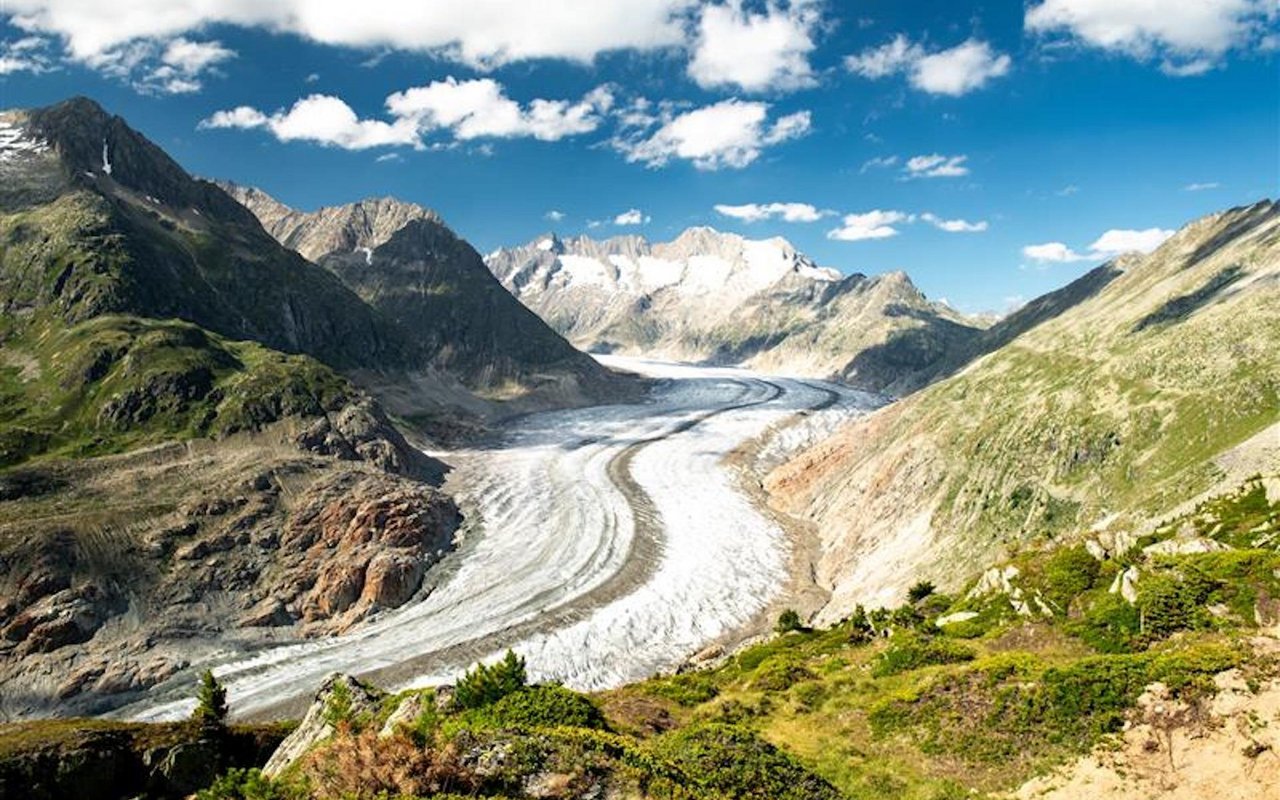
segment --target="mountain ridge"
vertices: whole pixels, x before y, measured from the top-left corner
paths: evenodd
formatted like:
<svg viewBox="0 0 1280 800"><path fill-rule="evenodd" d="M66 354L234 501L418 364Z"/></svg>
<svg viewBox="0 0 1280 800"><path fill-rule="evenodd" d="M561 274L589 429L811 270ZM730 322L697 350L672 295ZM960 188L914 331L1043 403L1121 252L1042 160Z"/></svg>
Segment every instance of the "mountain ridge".
<svg viewBox="0 0 1280 800"><path fill-rule="evenodd" d="M1033 540L1090 528L1141 532L1179 505L1248 477L1249 470L1278 471L1275 424L1280 421L1280 376L1274 354L1280 346L1280 204L1268 200L1193 220L1149 256L1117 258L993 328L988 346L954 368L950 376L844 429L769 475L767 486L778 508L811 520L824 532L819 580L835 593L827 617L901 591L906 582L927 577L948 588L982 565Z"/></svg>
<svg viewBox="0 0 1280 800"><path fill-rule="evenodd" d="M633 234L598 241L585 236L563 238L551 233L516 248L501 248L487 255L486 264L511 292L573 342L586 349L657 356L712 363L742 363L755 368L839 379L865 389L887 392L925 381L932 367L978 334L979 326L943 304L930 302L902 272L870 277L819 266L782 237L758 240L701 226L687 229L671 241L654 243Z"/></svg>
<svg viewBox="0 0 1280 800"><path fill-rule="evenodd" d="M567 397L608 394L611 381L607 371L586 355L581 354L512 297L487 270L479 253L451 230L433 210L391 198L372 198L308 212L290 208L259 189L222 181L219 185L257 217L277 240L332 273L397 326L414 332L433 367L459 376L468 387L485 393L511 391L507 384Z"/></svg>

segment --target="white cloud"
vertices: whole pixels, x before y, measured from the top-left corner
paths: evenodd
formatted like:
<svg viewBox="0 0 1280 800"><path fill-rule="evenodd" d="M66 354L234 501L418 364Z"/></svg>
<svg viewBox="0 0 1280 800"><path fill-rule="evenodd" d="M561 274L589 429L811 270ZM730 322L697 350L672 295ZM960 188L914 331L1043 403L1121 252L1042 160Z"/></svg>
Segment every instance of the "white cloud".
<svg viewBox="0 0 1280 800"><path fill-rule="evenodd" d="M845 58L845 66L850 71L871 79L878 79L905 72L912 87L929 93L959 96L983 87L991 80L1007 74L1012 64L1010 56L995 52L988 43L974 39L970 39L953 48L931 53L899 33L891 42Z"/></svg>
<svg viewBox="0 0 1280 800"><path fill-rule="evenodd" d="M580 102L537 99L525 107L507 97L501 85L490 79L459 81L452 78L389 95L385 102L392 120L360 119L342 99L317 93L297 101L291 109L268 114L247 106L217 112L200 123L200 128L265 128L282 141L304 140L351 149L407 144L421 149L423 135L444 129L457 141L487 138L531 137L547 141L596 130L614 100L607 86L588 93ZM476 152L488 155L482 145Z"/></svg>
<svg viewBox="0 0 1280 800"><path fill-rule="evenodd" d="M1221 184L1218 182L1198 182L1189 184L1184 187L1184 191L1195 192L1210 190L1220 188Z"/></svg>
<svg viewBox="0 0 1280 800"><path fill-rule="evenodd" d="M971 222L961 219L946 220L931 213L927 212L920 215L921 219L946 232L953 233L965 233L984 232L989 228L986 221Z"/></svg>
<svg viewBox="0 0 1280 800"><path fill-rule="evenodd" d="M218 41L198 42L179 37L169 42L161 56L161 62L189 74L197 74L209 67L236 56L235 52L223 46Z"/></svg>
<svg viewBox="0 0 1280 800"><path fill-rule="evenodd" d="M814 85L816 81L808 61L808 54L814 50L813 32L822 19L817 0L791 0L785 3L771 0L761 14L743 8L742 0L729 0L724 5L714 4L702 6L687 74L700 86L707 88L734 86L749 92L792 90Z"/></svg>
<svg viewBox="0 0 1280 800"><path fill-rule="evenodd" d="M400 119L393 123L377 120L361 120L350 106L337 97L315 94L299 100L287 111L282 110L270 115L246 106L216 113L200 123L200 128L266 128L281 141L309 141L355 150L388 145L407 145L420 146L420 135L414 120Z"/></svg>
<svg viewBox="0 0 1280 800"><path fill-rule="evenodd" d="M779 218L787 222L814 222L835 213L827 210L821 210L810 204L792 202L776 203L732 205L719 204L714 206L715 211L721 215L741 220L748 223L756 222L773 218Z"/></svg>
<svg viewBox="0 0 1280 800"><path fill-rule="evenodd" d="M62 36L72 57L82 61L137 40L167 41L177 36L221 24L259 28L278 33L291 33L319 43L366 49L385 48L438 55L484 69L526 59L551 58L588 63L602 52L627 49L648 50L676 46L684 42L686 14L697 0L613 0L597 2L578 0L470 0L462 4L448 0L366 0L356 3L321 0L220 0L119 0L109 3L98 0L6 0L4 11L21 30Z"/></svg>
<svg viewBox="0 0 1280 800"><path fill-rule="evenodd" d="M548 211L544 214L544 218L549 221L555 223L563 221L567 216L564 212L553 209Z"/></svg>
<svg viewBox="0 0 1280 800"><path fill-rule="evenodd" d="M613 224L619 226L632 226L646 224L651 221L651 217L644 214L640 209L633 208L625 212L621 213L614 218Z"/></svg>
<svg viewBox="0 0 1280 800"><path fill-rule="evenodd" d="M1083 255L1075 252L1064 243L1060 242L1049 242L1041 244L1029 245L1022 248L1022 253L1024 257L1033 261L1044 263L1067 263L1089 259L1089 255Z"/></svg>
<svg viewBox="0 0 1280 800"><path fill-rule="evenodd" d="M139 60L137 66L126 66L129 59L124 59L119 66L125 69L125 74L140 73L133 81L135 88L145 93L186 94L200 91L203 87L202 75L219 64L235 57L237 53L216 41L199 42L180 37L167 42L153 57L148 53ZM140 44L133 51L140 55L149 49ZM152 66L140 68L149 62Z"/></svg>
<svg viewBox="0 0 1280 800"><path fill-rule="evenodd" d="M907 160L904 169L904 173L907 178L926 178L961 177L969 174L969 168L964 164L967 160L967 155L945 156L940 154L917 155Z"/></svg>
<svg viewBox="0 0 1280 800"><path fill-rule="evenodd" d="M841 226L828 232L826 238L843 241L856 241L887 238L895 236L900 232L893 225L913 221L914 216L898 211L873 210L865 213L845 215Z"/></svg>
<svg viewBox="0 0 1280 800"><path fill-rule="evenodd" d="M1112 229L1105 232L1091 244L1088 253L1078 253L1062 242L1051 242L1027 246L1022 249L1023 257L1041 263L1067 263L1089 260L1101 261L1124 253L1137 251L1144 254L1152 252L1174 234L1173 230L1152 228L1144 230Z"/></svg>
<svg viewBox="0 0 1280 800"><path fill-rule="evenodd" d="M995 53L987 43L971 39L954 48L923 57L913 67L910 80L913 86L929 93L959 96L982 87L992 79L1008 74L1011 64L1010 56Z"/></svg>
<svg viewBox="0 0 1280 800"><path fill-rule="evenodd" d="M530 136L545 141L554 141L569 136L593 131L600 125L602 112L607 112L613 105L612 92L605 86L588 93L580 102L571 105L568 101L536 99L526 108L507 97L502 86L489 78L463 81L450 77L444 80L392 94L386 100L387 109L398 119L414 121L422 131L449 129L455 138L463 140L485 137L506 138Z"/></svg>
<svg viewBox="0 0 1280 800"><path fill-rule="evenodd" d="M1091 245L1091 251L1096 256L1106 256L1135 251L1148 254L1153 251L1169 238L1174 235L1175 231L1157 228L1150 228L1143 230L1134 230L1116 229L1108 230Z"/></svg>
<svg viewBox="0 0 1280 800"><path fill-rule="evenodd" d="M0 76L21 72L28 72L37 74L51 71L56 68L48 52L49 40L38 36L28 36L12 41L0 42Z"/></svg>
<svg viewBox="0 0 1280 800"><path fill-rule="evenodd" d="M861 175L873 169L886 168L896 165L900 158L894 154L889 156L875 157L864 162L859 171Z"/></svg>
<svg viewBox="0 0 1280 800"><path fill-rule="evenodd" d="M1064 187L1056 192L1054 193L1059 196L1065 197L1073 195L1081 191L1077 185L1072 184Z"/></svg>
<svg viewBox="0 0 1280 800"><path fill-rule="evenodd" d="M697 169L742 168L756 160L765 147L803 136L810 131L811 121L809 111L797 112L769 121L769 104L729 99L711 105L677 114L668 106L656 116L649 114L647 105L622 112L624 131L613 139L612 144L630 162L639 162L651 167L662 167L675 158L691 161Z"/></svg>
<svg viewBox="0 0 1280 800"><path fill-rule="evenodd" d="M1274 0L1045 0L1027 8L1024 21L1027 31L1044 35L1062 34L1082 44L1147 60L1159 58L1166 73L1174 75L1198 75L1212 68L1229 50L1265 46L1267 23L1275 19L1280 10Z"/></svg>

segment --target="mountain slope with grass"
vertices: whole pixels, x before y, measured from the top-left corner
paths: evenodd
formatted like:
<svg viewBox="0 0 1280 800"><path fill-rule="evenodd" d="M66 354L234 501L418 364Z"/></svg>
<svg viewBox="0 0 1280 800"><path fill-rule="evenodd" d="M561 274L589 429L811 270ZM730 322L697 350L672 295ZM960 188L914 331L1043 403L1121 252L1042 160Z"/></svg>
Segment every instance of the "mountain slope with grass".
<svg viewBox="0 0 1280 800"><path fill-rule="evenodd" d="M926 577L952 589L996 557L1035 542L1052 541L1094 528L1140 534L1198 496L1232 487L1255 473L1273 475L1280 466L1280 205L1266 201L1206 217L1185 227L1151 255L1122 257L1031 308L1032 319L1012 318L988 333L998 347L949 378L855 423L774 472L766 483L778 508L814 521L822 539L816 574L834 596L823 618L838 617L860 602L877 603L896 596L912 581Z"/></svg>
<svg viewBox="0 0 1280 800"><path fill-rule="evenodd" d="M0 114L0 437L0 702L0 718L107 711L165 682L182 686L198 663L233 649L344 631L381 610L402 605L424 587L428 570L451 548L460 515L439 488L445 467L409 444L370 394L347 377L357 368L392 376L413 368L417 345L330 273L278 245L245 209L212 184L194 180L150 142L88 100L76 99L45 109Z"/></svg>

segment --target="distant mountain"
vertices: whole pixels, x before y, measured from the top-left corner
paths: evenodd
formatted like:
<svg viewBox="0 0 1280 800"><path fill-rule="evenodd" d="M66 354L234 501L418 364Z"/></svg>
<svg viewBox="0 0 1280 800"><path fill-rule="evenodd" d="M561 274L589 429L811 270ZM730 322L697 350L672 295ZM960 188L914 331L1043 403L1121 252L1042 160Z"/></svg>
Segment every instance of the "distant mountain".
<svg viewBox="0 0 1280 800"><path fill-rule="evenodd" d="M329 270L377 310L412 335L433 366L460 377L468 386L486 392L551 390L568 380L574 384L563 392L598 392L608 381L607 373L592 359L578 351L510 295L487 270L478 252L451 231L433 211L389 198L371 199L307 213L291 209L260 190L223 182L222 187L253 213L279 242Z"/></svg>
<svg viewBox="0 0 1280 800"><path fill-rule="evenodd" d="M1134 538L1208 493L1230 491L1251 477L1280 478L1280 203L1262 202L1191 222L1151 255L1126 255L1033 302L983 333L945 369L956 374L853 424L776 471L766 484L780 509L814 520L823 540L817 579L834 594L827 614L834 620L858 603L896 602L909 584L924 577L952 590L988 564L1032 542L1075 540L1091 531Z"/></svg>
<svg viewBox="0 0 1280 800"><path fill-rule="evenodd" d="M975 338L981 329L944 305L928 301L901 272L871 278L820 267L781 238L753 240L703 227L688 229L672 242L652 244L635 235L600 241L547 235L523 247L499 249L485 258L489 269L524 303L579 347L717 363L742 363L766 369L840 378L863 388L890 392L920 383L933 368Z"/></svg>

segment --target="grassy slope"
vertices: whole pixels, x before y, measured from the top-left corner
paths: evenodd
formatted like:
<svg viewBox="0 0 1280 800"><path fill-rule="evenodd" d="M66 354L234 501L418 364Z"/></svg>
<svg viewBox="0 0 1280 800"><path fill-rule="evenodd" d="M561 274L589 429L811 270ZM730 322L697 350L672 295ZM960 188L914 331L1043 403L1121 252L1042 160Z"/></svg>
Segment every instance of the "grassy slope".
<svg viewBox="0 0 1280 800"><path fill-rule="evenodd" d="M855 615L827 629L791 631L739 652L714 669L656 678L588 698L557 687L532 687L471 710L439 710L430 691L422 713L393 738L375 734L407 694L384 698L376 711L356 714L335 694L326 713L340 733L274 783L256 783L259 798L373 796L380 790L421 797L445 797L422 788L433 785L465 796L520 797L532 780L557 780L564 797L590 796L602 781L624 798L744 798L944 800L996 796L1092 750L1121 728L1145 686L1160 680L1180 699L1195 702L1212 694L1214 674L1237 668L1250 684L1276 674L1277 664L1248 645L1260 621L1269 625L1280 613L1280 503L1267 500L1261 480L1251 480L1149 536L1098 560L1080 547L1053 547L1020 555L1008 590L925 595L891 610ZM1167 556L1143 548L1191 536L1213 538L1222 552ZM1133 605L1108 591L1114 575L1133 566L1142 573ZM225 799L258 780L239 773L206 796ZM959 611L977 615L938 627L939 618ZM1014 610L1020 600L1039 610L1028 616Z"/></svg>
<svg viewBox="0 0 1280 800"><path fill-rule="evenodd" d="M80 457L116 452L165 440L224 435L251 429L293 414L313 416L338 408L355 393L342 377L308 357L281 354L250 342L231 342L188 323L108 315L67 327L56 321L32 324L6 341L0 356L0 465L10 466L40 455Z"/></svg>
<svg viewBox="0 0 1280 800"><path fill-rule="evenodd" d="M1095 296L1057 318L1039 326L955 376L850 429L774 473L769 486L785 509L813 516L828 534L822 577L837 589L837 603L846 610L861 588L848 582L855 568L846 557L859 545L863 564L876 562L876 536L887 537L915 515L931 514L927 535L912 542L913 556L953 584L1002 552L1038 539L1069 535L1115 512L1115 526L1136 526L1213 487L1220 474L1210 459L1280 420L1280 247L1280 212L1256 208L1214 216L1190 226L1153 256L1136 262ZM1237 238L1241 220L1255 225ZM1223 274L1238 276L1223 287Z"/></svg>

